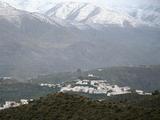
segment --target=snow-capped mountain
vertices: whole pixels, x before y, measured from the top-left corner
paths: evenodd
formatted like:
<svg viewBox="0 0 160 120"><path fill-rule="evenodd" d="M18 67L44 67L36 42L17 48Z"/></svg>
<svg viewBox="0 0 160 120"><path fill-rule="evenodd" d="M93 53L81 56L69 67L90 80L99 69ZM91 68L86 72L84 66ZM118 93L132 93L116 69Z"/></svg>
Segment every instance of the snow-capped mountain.
<svg viewBox="0 0 160 120"><path fill-rule="evenodd" d="M9 3L11 5L16 8L27 11L32 12L39 12L43 13L42 12L47 10L51 8L53 5L53 1L51 0L0 0L0 1Z"/></svg>
<svg viewBox="0 0 160 120"><path fill-rule="evenodd" d="M118 11L122 12L120 13L125 13L131 16L135 19L139 21L144 21L142 22L149 26L156 27L160 28L160 5L155 5L157 6L149 5L151 6L146 6L132 7L128 7L121 9L123 8L118 8L118 7L113 10Z"/></svg>
<svg viewBox="0 0 160 120"><path fill-rule="evenodd" d="M38 13L32 13L20 10L17 9L12 7L7 4L0 3L0 57L0 65L4 66L9 65L10 67L10 65L15 68L12 72L10 72L13 76L23 70L23 66L33 67L29 70L36 68L31 66L34 64L38 64L35 66L38 66L42 64L41 62L52 54L54 54L56 48L67 46L71 43L69 42L74 40L70 37L71 32L65 28L61 26L46 16ZM48 56L42 58L43 54L45 53ZM50 55L44 52L48 52L48 51L52 51ZM17 69L21 69L20 71ZM53 50L48 50L51 49ZM48 62L43 62L46 63Z"/></svg>
<svg viewBox="0 0 160 120"><path fill-rule="evenodd" d="M107 25L109 24L123 26L129 26L127 25L134 26L140 24L140 21L136 21L133 17L123 14L110 10L104 9L88 3L70 2L62 2L64 3L59 3L54 5L50 3L49 5L53 5L53 7L44 14L56 21L62 23L61 20L65 20L63 23L67 21L70 25L71 24L75 25L75 22L86 24L98 24ZM11 14L16 11L12 9L11 11L10 9ZM31 2L27 1L29 2L26 1L26 5L28 2L28 4ZM50 22L52 21L48 19L47 21ZM37 15L40 16L41 16L42 19L42 15ZM44 16L43 19L44 21ZM34 5L36 5L35 3ZM47 8L49 8L48 6ZM9 13L8 15L10 15Z"/></svg>
<svg viewBox="0 0 160 120"><path fill-rule="evenodd" d="M137 21L132 17L128 15L122 14L114 11L101 8L91 4L85 3L71 2L67 2L65 3L61 3L57 4L51 9L45 13L45 14L54 19L54 18L58 18L66 20L71 22L77 22L91 24L99 24L108 25L108 24L124 26L127 25L135 26L141 23L139 22L141 21Z"/></svg>
<svg viewBox="0 0 160 120"><path fill-rule="evenodd" d="M90 69L99 67L116 66L122 65L153 64L159 64L160 58L160 53L155 54L155 51L159 51L159 40L160 38L159 33L159 29L141 26L137 27L126 27L129 23L121 24L121 20L127 20L132 22L130 23L134 23L131 18L118 14L117 12L101 10L100 8L86 4L78 4L83 8L76 12L72 11L77 14L74 16L73 14L65 20L56 17L56 23L54 18L52 19L48 16L37 13L32 13L20 10L12 7L6 4L1 4L0 11L0 67L0 73L10 76L24 78L43 73L49 73L55 71L70 71L74 70L78 68L85 69ZM110 25L105 26L104 24L100 25L103 29L93 29L91 26L97 27L105 19L101 19L101 13L104 13L105 11L105 18ZM83 26L89 28L87 29L77 29L77 21L79 26ZM71 23L69 19L76 21L76 23ZM94 12L96 8L99 9L97 14ZM84 14L85 8L90 10ZM77 10L72 5L71 10ZM95 25L94 20L100 23ZM89 13L90 18L86 17ZM121 27L121 25L125 25L125 27ZM61 8L65 8L62 5ZM114 17L118 17L115 20ZM93 15L90 13L94 13Z"/></svg>
<svg viewBox="0 0 160 120"><path fill-rule="evenodd" d="M49 23L50 24L54 24L56 25L55 21L52 20L48 17L44 15L37 13L32 13L20 10L17 9L9 5L10 4L0 2L0 19L5 19L9 21L10 22L14 23L16 25L21 25L21 23L23 20L23 18L27 18L26 17L31 20L37 20L43 22Z"/></svg>
<svg viewBox="0 0 160 120"><path fill-rule="evenodd" d="M135 18L145 22L151 26L155 26L160 27L160 6L159 9L158 7L159 11L158 10L154 10L152 7L151 9L149 8L141 9L133 11L130 13L129 14L133 16Z"/></svg>
<svg viewBox="0 0 160 120"><path fill-rule="evenodd" d="M121 23L121 26L124 21L127 21L127 24L135 25L135 22L137 25L137 22L143 24L154 27L160 27L160 22L159 24L160 18L160 12L159 10L160 6L160 2L157 0L140 0L142 1L137 0L133 1L134 0L129 0L126 2L125 0L111 1L107 0L109 1L101 0L103 1L81 0L44 0L0 0L1 1L6 2L19 9L26 10L26 11L44 13L47 11L51 11L48 13L53 17L58 16L56 17L63 18L67 18L71 20L81 21L97 23L113 23L117 24ZM95 3L96 4L101 7L97 9L94 7ZM73 5L72 2L68 2L70 1L78 2L77 3ZM85 3L82 2L86 2L90 4L85 6ZM78 13L77 8L82 7L79 11ZM65 5L60 5L61 2L65 3L63 4ZM71 12L72 9L74 13L74 14L69 12ZM53 11L54 9L58 11ZM108 9L112 9L113 10L108 10ZM86 17L89 15L89 18ZM91 15L88 14L91 13ZM68 4L70 3L71 5ZM90 5L93 4L94 4L94 5ZM70 7L72 8L67 8Z"/></svg>

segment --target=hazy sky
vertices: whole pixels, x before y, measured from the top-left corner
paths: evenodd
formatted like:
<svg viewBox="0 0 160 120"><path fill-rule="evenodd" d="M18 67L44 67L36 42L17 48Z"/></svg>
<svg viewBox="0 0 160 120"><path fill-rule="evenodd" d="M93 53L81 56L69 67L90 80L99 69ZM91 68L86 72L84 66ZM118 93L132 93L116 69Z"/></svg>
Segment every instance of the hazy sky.
<svg viewBox="0 0 160 120"><path fill-rule="evenodd" d="M132 6L144 4L146 5L147 4L153 4L157 5L155 4L160 4L160 0L0 0L1 1L5 1L13 3L20 3L18 4L25 2L25 3L29 2L29 3L33 2L34 3L38 3L40 4L46 2L50 2L54 3L59 2L71 1L78 2L89 2L95 4L101 5L104 6L108 4L110 5L117 6L134 5Z"/></svg>

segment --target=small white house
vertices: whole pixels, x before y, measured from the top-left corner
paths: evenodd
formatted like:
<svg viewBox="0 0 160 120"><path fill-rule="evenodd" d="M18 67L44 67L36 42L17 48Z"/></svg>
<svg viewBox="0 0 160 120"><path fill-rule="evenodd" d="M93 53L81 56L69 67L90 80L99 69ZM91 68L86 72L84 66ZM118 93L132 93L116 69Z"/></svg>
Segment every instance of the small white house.
<svg viewBox="0 0 160 120"><path fill-rule="evenodd" d="M22 105L28 104L28 100L24 99L21 99L20 101Z"/></svg>
<svg viewBox="0 0 160 120"><path fill-rule="evenodd" d="M3 110L5 108L1 107L0 106L0 110Z"/></svg>
<svg viewBox="0 0 160 120"><path fill-rule="evenodd" d="M144 91L140 90L136 90L136 94L137 93L140 95L144 95Z"/></svg>
<svg viewBox="0 0 160 120"><path fill-rule="evenodd" d="M94 75L92 74L88 74L88 77L94 77Z"/></svg>
<svg viewBox="0 0 160 120"><path fill-rule="evenodd" d="M145 95L152 95L152 93L145 93Z"/></svg>
<svg viewBox="0 0 160 120"><path fill-rule="evenodd" d="M16 101L6 101L4 105L3 106L4 110L5 109L12 107L16 107L20 105L21 104L14 102Z"/></svg>

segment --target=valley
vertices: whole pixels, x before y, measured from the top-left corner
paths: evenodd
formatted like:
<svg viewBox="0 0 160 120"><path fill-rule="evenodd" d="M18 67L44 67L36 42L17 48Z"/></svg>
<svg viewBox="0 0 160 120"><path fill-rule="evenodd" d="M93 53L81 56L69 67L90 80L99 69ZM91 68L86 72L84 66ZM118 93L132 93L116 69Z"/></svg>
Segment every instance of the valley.
<svg viewBox="0 0 160 120"><path fill-rule="evenodd" d="M94 99L108 99L113 96L135 94L142 96L150 96L153 91L156 90L160 90L159 77L159 66L138 66L136 67L120 67L104 68L100 68L92 70L87 71L83 71L79 69L75 72L63 72L47 75L43 75L39 76L36 78L28 80L26 83L17 81L17 80L7 78L7 77L2 79L0 83L0 93L1 91L0 97L1 99L0 102L2 106L6 101L18 101L21 99L37 99L48 94L53 93L61 92L66 93L74 93L85 96L90 97ZM150 78L152 78L152 82L151 83ZM147 75L149 76L151 77L147 77ZM124 77L119 77L122 76ZM144 88L142 87L145 86Z"/></svg>
<svg viewBox="0 0 160 120"><path fill-rule="evenodd" d="M160 0L103 0L99 1L95 0L0 0L0 120L159 120L160 118L160 27Z"/></svg>

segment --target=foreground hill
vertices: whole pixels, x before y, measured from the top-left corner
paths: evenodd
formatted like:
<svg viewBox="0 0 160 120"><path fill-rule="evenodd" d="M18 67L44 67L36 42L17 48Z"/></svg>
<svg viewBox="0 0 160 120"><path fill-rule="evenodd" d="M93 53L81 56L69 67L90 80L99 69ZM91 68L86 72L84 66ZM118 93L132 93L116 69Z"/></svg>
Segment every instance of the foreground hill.
<svg viewBox="0 0 160 120"><path fill-rule="evenodd" d="M97 101L93 101L87 98L81 96L58 93L59 94L49 95L45 98L41 98L38 100L33 102L28 105L21 106L16 108L7 109L7 110L0 111L0 119L3 120L56 120L105 120L159 120L160 117L159 108L155 108L149 107L150 108L144 107L139 105L139 106L134 105L134 106L128 104L124 102L118 103L120 102L113 102L101 101L103 102ZM153 102L149 104L156 104L160 102L160 96L153 96L149 98L153 100ZM148 99L144 100L148 102Z"/></svg>

